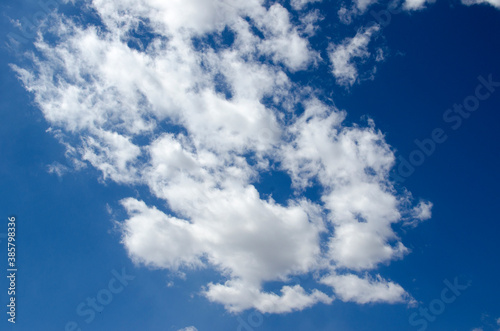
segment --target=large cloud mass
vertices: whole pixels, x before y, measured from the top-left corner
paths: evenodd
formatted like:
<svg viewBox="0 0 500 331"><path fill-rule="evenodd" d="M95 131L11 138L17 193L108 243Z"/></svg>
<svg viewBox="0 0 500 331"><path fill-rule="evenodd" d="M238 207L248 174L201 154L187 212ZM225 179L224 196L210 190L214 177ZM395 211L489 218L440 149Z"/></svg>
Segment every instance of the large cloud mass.
<svg viewBox="0 0 500 331"><path fill-rule="evenodd" d="M320 100L315 91L292 80L293 73L306 69L313 70L321 59L319 51L312 48L308 39L316 12L305 12L313 1L293 1L292 6L309 26L294 24L289 11L280 4L264 5L264 1L235 0L219 1L95 0L87 5L100 23L82 25L70 18L61 17L52 21L51 38L38 40L32 66L14 68L35 99L59 139L67 146L69 155L98 169L104 179L128 185L147 185L154 196L164 201L167 207L148 205L144 199L128 197L121 202L129 216L123 223L123 243L133 261L154 267L185 271L196 268L213 268L221 273L227 281L207 284L202 291L206 298L236 312L251 308L264 312L281 313L304 309L319 302L330 303L334 298L361 303L407 301L410 297L401 286L376 274L370 275L378 266L402 257L409 252L394 231L394 225L406 223L415 212L408 203L408 195L398 195L388 177L394 163L394 153L371 121L365 126L345 126L346 113ZM349 57L366 55L365 47L376 28L371 28L332 52L333 68L350 83L355 77L349 64ZM269 171L286 173L291 179L293 192L286 203L279 203L255 189L261 174ZM291 276L312 273L316 275L316 289L289 284ZM316 201L307 200L304 193L311 185L319 188L321 198ZM262 290L265 283L282 282L282 288L275 292ZM421 219L430 217L430 203L417 208Z"/></svg>

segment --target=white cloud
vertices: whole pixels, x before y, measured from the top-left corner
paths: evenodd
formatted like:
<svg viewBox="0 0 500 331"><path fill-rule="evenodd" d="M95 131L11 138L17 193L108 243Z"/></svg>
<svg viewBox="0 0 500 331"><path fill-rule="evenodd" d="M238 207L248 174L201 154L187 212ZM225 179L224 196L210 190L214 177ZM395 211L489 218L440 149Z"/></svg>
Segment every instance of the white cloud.
<svg viewBox="0 0 500 331"><path fill-rule="evenodd" d="M304 309L320 302L327 304L331 303L333 299L324 293L315 289L311 293L307 293L300 285L290 286L283 286L279 294L262 292L253 285L240 281L229 281L224 284L209 284L209 288L207 292L207 297L212 301L223 303L229 311L237 312L245 309L254 308L262 312L271 313L287 313L293 311Z"/></svg>
<svg viewBox="0 0 500 331"><path fill-rule="evenodd" d="M191 326L177 330L180 331L198 331L198 329L197 328L193 326Z"/></svg>
<svg viewBox="0 0 500 331"><path fill-rule="evenodd" d="M308 41L299 35L296 28L292 27L290 21L288 12L285 8L278 4L274 4L269 9L267 13L261 18L261 25L265 35L271 36L263 41L260 48L266 54L272 55L276 62L281 62L288 66L290 70L295 71L303 68L310 63L313 58L318 56L308 48Z"/></svg>
<svg viewBox="0 0 500 331"><path fill-rule="evenodd" d="M354 0L354 2L356 6L361 12L365 12L368 7L377 2L377 0Z"/></svg>
<svg viewBox="0 0 500 331"><path fill-rule="evenodd" d="M312 34L319 14L314 12L298 26L294 26L287 10L278 3L266 8L261 0L247 1L108 1L96 0L91 4L107 29L81 26L67 18L54 19L51 25L58 38L56 45L42 39L36 43L39 53L33 56L33 67L14 67L60 140L67 148L69 157L93 166L101 172L102 180L131 185L144 185L166 205L154 206L143 197L125 198L121 202L129 217L123 223L123 243L130 257L137 263L178 272L207 268L217 270L225 280L204 285L202 292L208 300L219 303L234 312L252 308L271 313L285 313L332 301L335 294L345 301L394 303L407 300L406 292L398 285L380 278L361 278L349 272L368 272L409 252L392 229L415 210L407 206L407 195L396 193L388 174L394 163L393 151L370 119L367 126L344 125L345 112L318 100L313 90L293 82L289 73L304 69L314 69L319 52L311 48L307 36ZM370 27L332 49L330 55L336 77L343 84L352 85L357 78L357 70L353 60L369 57L367 45L378 27ZM254 185L264 171L284 171L293 179L293 193L285 203L278 203L271 198L262 198ZM286 284L290 277L318 271L331 274L320 282L331 285L333 293ZM129 46L140 22L147 25L152 36L149 42L144 37L142 48ZM303 190L312 185L319 185L322 201L310 201L303 196ZM226 45L219 35L229 30L235 41ZM270 281L282 283L276 291L265 291L264 286ZM202 41L207 34L215 35L214 44ZM424 205L415 208L422 219L426 216ZM306 109L301 115L292 112L299 104Z"/></svg>
<svg viewBox="0 0 500 331"><path fill-rule="evenodd" d="M412 210L409 216L409 220L405 221L405 225L409 225L414 227L416 226L421 222L430 219L432 216L432 209L433 205L431 202L427 201L420 201Z"/></svg>
<svg viewBox="0 0 500 331"><path fill-rule="evenodd" d="M351 86L358 80L358 71L355 61L362 61L370 56L370 54L367 47L370 42L372 35L380 29L379 25L375 25L364 30L360 30L353 38L347 38L341 43L337 45L332 44L330 47L329 56L332 66L332 72L338 84L346 86Z"/></svg>
<svg viewBox="0 0 500 331"><path fill-rule="evenodd" d="M299 16L300 23L301 21L301 26L299 26L299 31L301 31L304 35L309 36L314 36L319 27L318 26L318 22L324 19L324 18L319 11L320 10L313 10Z"/></svg>
<svg viewBox="0 0 500 331"><path fill-rule="evenodd" d="M291 0L290 3L293 9L297 10L301 10L310 3L321 2L321 0Z"/></svg>
<svg viewBox="0 0 500 331"><path fill-rule="evenodd" d="M425 8L425 4L428 3L433 3L436 1L434 0L405 0L403 7L406 10L410 10L408 11L415 10L420 10Z"/></svg>
<svg viewBox="0 0 500 331"><path fill-rule="evenodd" d="M481 328L476 328L472 329L472 331L483 331L483 329Z"/></svg>
<svg viewBox="0 0 500 331"><path fill-rule="evenodd" d="M55 174L59 177L61 177L65 174L70 170L69 168L57 162L55 162L47 166L47 169L48 173Z"/></svg>
<svg viewBox="0 0 500 331"><path fill-rule="evenodd" d="M343 5L337 12L340 20L345 24L351 24L354 17L359 16L365 14L369 7L377 2L377 0L354 0L350 8Z"/></svg>
<svg viewBox="0 0 500 331"><path fill-rule="evenodd" d="M499 9L500 9L500 0L462 0L462 3L469 6L471 5L480 4L489 4Z"/></svg>
<svg viewBox="0 0 500 331"><path fill-rule="evenodd" d="M353 3L350 8L343 6L338 10L338 15L340 19L344 24L348 24L352 23L352 19L357 16L362 15L366 13L369 7L378 2L377 0L353 0ZM411 11L421 10L425 8L426 4L430 4L435 3L436 0L405 0L403 1L394 1L388 4L389 8L397 9L395 8L400 6L402 10ZM462 2L466 4L470 4L486 2L498 2L498 0L462 0Z"/></svg>
<svg viewBox="0 0 500 331"><path fill-rule="evenodd" d="M340 21L345 24L347 24L347 25L352 23L352 18L358 14L360 12L354 7L350 8L352 9L345 8L347 7L342 6L338 11L337 13Z"/></svg>
<svg viewBox="0 0 500 331"><path fill-rule="evenodd" d="M113 180L120 183L126 183L133 182L136 175L136 169L133 165L136 161L141 152L140 148L132 143L129 138L114 132L99 129L95 131L96 137L91 136L84 138L83 146L81 150L82 159L88 162L101 171L103 175L103 180L109 177Z"/></svg>
<svg viewBox="0 0 500 331"><path fill-rule="evenodd" d="M361 278L352 274L347 275L331 275L324 278L320 281L323 283L334 288L335 292L339 298L343 301L355 302L361 304L381 302L391 302L389 303L403 302L407 301L408 295L400 285L384 280L378 275L375 279L365 278Z"/></svg>
<svg viewBox="0 0 500 331"><path fill-rule="evenodd" d="M418 205L414 207L413 211L414 213L413 217L419 220L426 220L431 218L432 214L431 210L433 206L432 202L420 201Z"/></svg>

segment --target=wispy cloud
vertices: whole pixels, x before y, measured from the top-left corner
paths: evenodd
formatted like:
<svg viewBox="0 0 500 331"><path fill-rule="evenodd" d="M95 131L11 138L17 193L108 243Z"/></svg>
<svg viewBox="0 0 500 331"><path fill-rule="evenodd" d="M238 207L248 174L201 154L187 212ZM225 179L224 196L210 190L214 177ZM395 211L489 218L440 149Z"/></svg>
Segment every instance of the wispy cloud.
<svg viewBox="0 0 500 331"><path fill-rule="evenodd" d="M346 86L352 86L358 79L358 71L356 61L363 61L371 55L368 50L368 45L374 33L379 31L380 27L378 25L374 25L366 29L361 30L353 37L344 39L340 44L336 45L334 44L330 45L329 56L332 66L332 72L338 84Z"/></svg>
<svg viewBox="0 0 500 331"><path fill-rule="evenodd" d="M198 331L198 329L197 328L193 326L191 326L177 330L180 331Z"/></svg>
<svg viewBox="0 0 500 331"><path fill-rule="evenodd" d="M462 0L462 3L466 5L487 4L488 4L500 9L500 0Z"/></svg>

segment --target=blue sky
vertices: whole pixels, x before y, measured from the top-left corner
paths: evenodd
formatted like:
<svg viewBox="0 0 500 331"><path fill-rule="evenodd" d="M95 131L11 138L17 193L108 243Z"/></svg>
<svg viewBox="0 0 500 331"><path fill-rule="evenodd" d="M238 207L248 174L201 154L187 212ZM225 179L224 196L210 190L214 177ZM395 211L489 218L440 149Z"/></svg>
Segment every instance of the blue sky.
<svg viewBox="0 0 500 331"><path fill-rule="evenodd" d="M500 4L497 0L477 1L279 1L125 1L51 2L48 8L37 1L2 2L0 129L0 205L4 224L0 231L3 263L0 296L3 306L1 330L351 330L434 330L483 331L500 329L497 207L500 160L498 155L500 94ZM16 244L16 325L7 321L7 230L7 218L17 217Z"/></svg>

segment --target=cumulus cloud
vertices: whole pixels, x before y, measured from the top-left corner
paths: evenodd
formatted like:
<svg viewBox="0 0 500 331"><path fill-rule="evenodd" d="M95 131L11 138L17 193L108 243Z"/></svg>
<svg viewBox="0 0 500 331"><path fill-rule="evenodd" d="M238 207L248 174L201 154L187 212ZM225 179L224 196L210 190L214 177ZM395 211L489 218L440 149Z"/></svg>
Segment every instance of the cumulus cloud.
<svg viewBox="0 0 500 331"><path fill-rule="evenodd" d="M290 286L283 286L279 294L262 292L250 284L238 281L229 281L224 284L209 284L209 288L207 295L210 300L222 302L229 311L237 312L247 309L254 308L262 312L271 313L285 313L303 309L311 306L319 302L329 304L334 300L326 294L316 289L308 294L300 285Z"/></svg>
<svg viewBox="0 0 500 331"><path fill-rule="evenodd" d="M336 296L343 301L396 303L408 300L409 296L398 284L368 274L381 265L402 257L409 252L393 229L411 215L422 219L430 215L425 206L408 207L406 193L398 193L388 177L395 160L392 150L370 119L367 125L344 125L346 112L320 100L313 89L293 82L292 73L305 69L314 70L320 51L312 49L308 39L320 14L313 11L303 14L312 16L295 26L287 9L279 4L265 6L263 1L213 1L95 0L89 4L100 20L100 25L82 25L70 17L52 18L51 32L55 37L36 41L37 52L31 56L32 66L13 66L27 90L33 93L36 102L75 163L82 162L99 170L103 180L129 185L144 185L164 204L156 206L142 196L125 198L120 202L129 215L122 223L124 248L136 263L178 272L209 268L220 272L221 280L203 285L201 292L209 301L220 303L233 312L254 308L262 312L283 313L304 309L318 303L329 304ZM355 37L329 49L334 75L341 84L351 85L358 79L354 60L369 57L367 46L373 33L379 30L376 26L360 31ZM271 197L264 198L255 186L263 172L281 171L291 178L291 193L287 201L278 203ZM321 287L289 286L290 277L312 273L326 275L317 279ZM316 185L322 197L317 201L308 200L303 192ZM266 282L277 282L282 285L275 291L263 290ZM308 1L296 1L294 7L303 9Z"/></svg>
<svg viewBox="0 0 500 331"><path fill-rule="evenodd" d="M366 59L371 55L368 50L368 45L370 42L372 35L380 29L380 28L377 24L366 29L358 31L358 33L352 38L346 38L341 43L336 45L334 44L330 45L329 56L332 66L332 72L338 84L346 86L352 86L358 79L358 71L356 61L362 61Z"/></svg>
<svg viewBox="0 0 500 331"><path fill-rule="evenodd" d="M407 295L403 288L399 285L385 280L378 276L374 279L366 278L361 278L356 275L350 274L348 275L331 275L322 279L321 282L327 285L332 286L339 297L344 301L349 301L361 304L381 302L388 302L393 303L405 301Z"/></svg>

